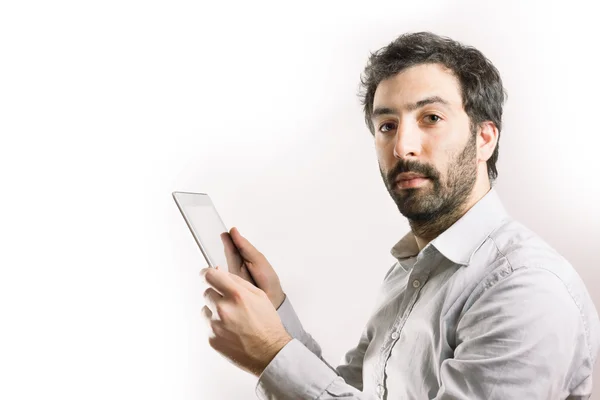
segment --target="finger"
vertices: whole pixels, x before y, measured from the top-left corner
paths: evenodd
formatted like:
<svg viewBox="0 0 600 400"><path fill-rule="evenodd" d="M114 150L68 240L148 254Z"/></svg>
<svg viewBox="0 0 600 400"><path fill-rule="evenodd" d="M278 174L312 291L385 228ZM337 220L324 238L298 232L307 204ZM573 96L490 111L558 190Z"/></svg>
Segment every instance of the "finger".
<svg viewBox="0 0 600 400"><path fill-rule="evenodd" d="M230 232L232 238L242 257L252 263L261 262L264 257L249 241L240 234L236 227L233 227Z"/></svg>
<svg viewBox="0 0 600 400"><path fill-rule="evenodd" d="M221 240L224 246L224 253L229 271L236 274L239 274L243 261L241 256L230 235L227 231L220 234Z"/></svg>
<svg viewBox="0 0 600 400"><path fill-rule="evenodd" d="M243 265L242 265L239 276L240 276L244 279L249 282L253 285L257 287L258 286L252 275L250 273L245 264Z"/></svg>
<svg viewBox="0 0 600 400"><path fill-rule="evenodd" d="M250 282L243 278L234 274L230 274L230 278L237 283L246 289L253 293L258 293L259 289L254 285Z"/></svg>
<svg viewBox="0 0 600 400"><path fill-rule="evenodd" d="M229 272L241 277L256 286L257 286L252 276L248 270L238 249L234 243L229 232L225 232L221 234L221 239L224 245L224 251Z"/></svg>
<svg viewBox="0 0 600 400"><path fill-rule="evenodd" d="M209 307L208 306L204 306L201 311L201 315L203 320L207 323L210 323L213 314Z"/></svg>
<svg viewBox="0 0 600 400"><path fill-rule="evenodd" d="M214 290L214 289L210 287L204 291L203 296L206 305L213 315L217 316L217 305L219 301L222 301L223 297L223 296Z"/></svg>
<svg viewBox="0 0 600 400"><path fill-rule="evenodd" d="M207 333L210 339L216 338L216 334L214 330L215 322L213 318L213 314L211 310L206 306L204 306L201 311L201 317L202 319L205 323L205 328Z"/></svg>
<svg viewBox="0 0 600 400"><path fill-rule="evenodd" d="M200 274L206 283L220 293L224 298L239 297L240 285L231 278L231 276L236 276L226 271L213 268L206 268L201 270Z"/></svg>
<svg viewBox="0 0 600 400"><path fill-rule="evenodd" d="M249 290L255 293L257 288L258 288L249 272L244 264L241 269L240 275L234 274L229 271L228 276L236 283ZM216 269L221 270L219 266L217 266Z"/></svg>
<svg viewBox="0 0 600 400"><path fill-rule="evenodd" d="M204 288L210 287L210 283L209 285L207 281L206 283L205 275L211 270L213 270L216 268L210 267L206 267L202 269L201 269L199 274L203 282L202 287L202 288L206 289Z"/></svg>

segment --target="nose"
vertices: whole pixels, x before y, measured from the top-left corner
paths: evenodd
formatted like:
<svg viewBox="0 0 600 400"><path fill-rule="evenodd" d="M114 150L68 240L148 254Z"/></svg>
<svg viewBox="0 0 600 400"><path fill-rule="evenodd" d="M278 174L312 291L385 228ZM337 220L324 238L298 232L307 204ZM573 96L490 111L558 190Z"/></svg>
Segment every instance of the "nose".
<svg viewBox="0 0 600 400"><path fill-rule="evenodd" d="M407 122L399 122L396 133L394 149L394 156L399 159L413 157L417 157L420 153L420 137L418 127L415 126Z"/></svg>

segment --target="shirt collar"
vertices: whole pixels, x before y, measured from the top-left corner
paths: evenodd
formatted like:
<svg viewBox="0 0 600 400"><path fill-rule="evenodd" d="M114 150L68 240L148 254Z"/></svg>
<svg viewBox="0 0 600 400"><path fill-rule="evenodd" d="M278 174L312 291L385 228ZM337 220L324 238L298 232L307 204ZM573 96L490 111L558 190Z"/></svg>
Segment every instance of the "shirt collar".
<svg viewBox="0 0 600 400"><path fill-rule="evenodd" d="M488 192L451 226L427 245L423 250L432 245L445 257L454 263L462 265L468 265L472 255L486 239L490 233L502 224L509 217L495 189L491 188ZM420 252L413 233L410 231L392 247L391 254L399 261L416 256Z"/></svg>

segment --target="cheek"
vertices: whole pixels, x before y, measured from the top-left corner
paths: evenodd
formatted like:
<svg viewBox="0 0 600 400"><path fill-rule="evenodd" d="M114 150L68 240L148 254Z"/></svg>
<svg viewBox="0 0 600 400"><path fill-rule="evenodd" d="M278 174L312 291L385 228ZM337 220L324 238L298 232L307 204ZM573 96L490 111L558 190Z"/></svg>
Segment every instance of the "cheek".
<svg viewBox="0 0 600 400"><path fill-rule="evenodd" d="M389 146L383 146L379 143L376 143L376 153L381 169L388 170L394 158L393 153L393 148Z"/></svg>
<svg viewBox="0 0 600 400"><path fill-rule="evenodd" d="M453 167L452 162L456 156L456 152L454 149L450 149L446 147L436 148L436 149L428 155L429 166L435 170L438 176L438 179L442 181L446 181L449 173L449 169Z"/></svg>
<svg viewBox="0 0 600 400"><path fill-rule="evenodd" d="M456 145L446 145L438 149L433 159L434 163L433 167L437 170L439 177L442 182L447 182L450 177L462 174L465 172L463 163L460 159L464 148L457 147Z"/></svg>

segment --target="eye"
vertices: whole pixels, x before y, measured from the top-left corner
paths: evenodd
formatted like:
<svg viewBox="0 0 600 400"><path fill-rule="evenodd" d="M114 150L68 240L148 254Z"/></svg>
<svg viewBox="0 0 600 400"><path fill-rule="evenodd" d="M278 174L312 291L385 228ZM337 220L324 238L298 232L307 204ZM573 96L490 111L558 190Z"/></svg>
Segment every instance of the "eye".
<svg viewBox="0 0 600 400"><path fill-rule="evenodd" d="M441 121L441 117L435 114L430 114L425 116L426 121L432 124L434 124L440 121Z"/></svg>
<svg viewBox="0 0 600 400"><path fill-rule="evenodd" d="M396 124L388 122L383 124L382 124L379 129L380 131L386 133L384 132L389 132L389 131L394 129L395 125ZM386 129L386 127L388 128L390 129ZM390 126L391 124L391 128Z"/></svg>

